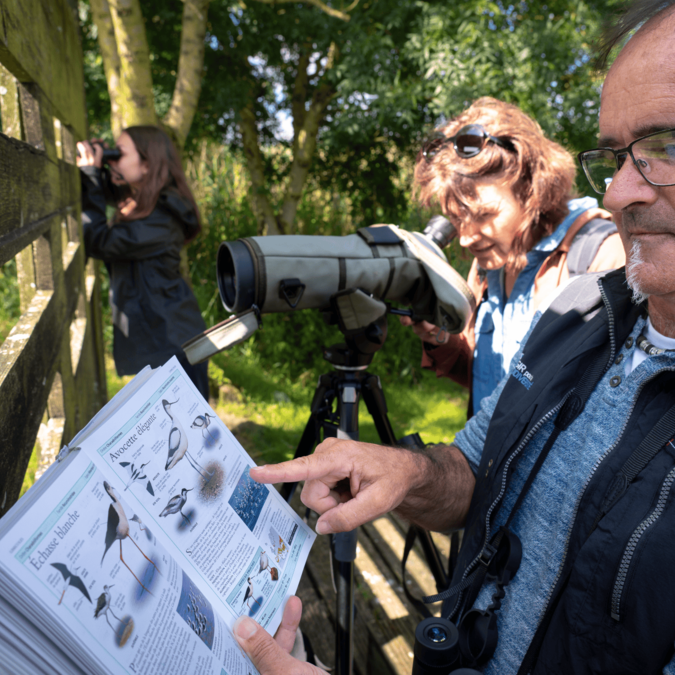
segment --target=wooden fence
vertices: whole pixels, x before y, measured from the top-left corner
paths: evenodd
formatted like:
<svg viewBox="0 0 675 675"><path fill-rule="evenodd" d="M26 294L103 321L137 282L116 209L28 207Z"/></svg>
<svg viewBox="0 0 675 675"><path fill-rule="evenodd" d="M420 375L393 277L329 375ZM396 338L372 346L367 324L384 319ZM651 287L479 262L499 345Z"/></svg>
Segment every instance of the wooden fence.
<svg viewBox="0 0 675 675"><path fill-rule="evenodd" d="M87 135L82 56L79 35L76 0L0 0L0 266L16 257L21 317L0 348L0 517L17 500L33 448L40 452L43 466L84 425L106 400L105 378L97 267L93 260L86 263L81 234L79 171L75 165L75 143Z"/></svg>

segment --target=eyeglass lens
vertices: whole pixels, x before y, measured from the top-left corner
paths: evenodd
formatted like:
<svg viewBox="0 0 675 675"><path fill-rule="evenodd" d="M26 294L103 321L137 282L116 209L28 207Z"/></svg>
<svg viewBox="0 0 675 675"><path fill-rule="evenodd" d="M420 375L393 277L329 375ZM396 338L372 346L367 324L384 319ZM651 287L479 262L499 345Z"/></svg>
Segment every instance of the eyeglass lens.
<svg viewBox="0 0 675 675"><path fill-rule="evenodd" d="M631 148L638 168L643 177L650 183L657 186L662 185L671 185L675 183L675 131L667 131L638 140ZM583 153L582 165L592 187L598 192L604 194L611 183L615 174L629 158L628 153L622 153L615 158L614 153L608 150L598 149Z"/></svg>
<svg viewBox="0 0 675 675"><path fill-rule="evenodd" d="M469 125L459 130L454 140L454 148L458 155L463 158L469 158L478 154L484 146L487 138L486 134L482 127L477 125Z"/></svg>

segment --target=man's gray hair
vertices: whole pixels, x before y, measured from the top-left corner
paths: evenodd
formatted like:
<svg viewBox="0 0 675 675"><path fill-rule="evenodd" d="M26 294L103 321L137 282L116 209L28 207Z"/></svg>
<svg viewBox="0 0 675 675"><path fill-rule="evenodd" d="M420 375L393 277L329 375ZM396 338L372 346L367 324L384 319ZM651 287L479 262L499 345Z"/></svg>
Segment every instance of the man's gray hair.
<svg viewBox="0 0 675 675"><path fill-rule="evenodd" d="M605 68L611 52L617 46L632 32L638 29L645 23L665 10L675 6L675 0L633 0L625 5L622 12L613 20L609 21L605 26L596 61L596 65L600 70Z"/></svg>

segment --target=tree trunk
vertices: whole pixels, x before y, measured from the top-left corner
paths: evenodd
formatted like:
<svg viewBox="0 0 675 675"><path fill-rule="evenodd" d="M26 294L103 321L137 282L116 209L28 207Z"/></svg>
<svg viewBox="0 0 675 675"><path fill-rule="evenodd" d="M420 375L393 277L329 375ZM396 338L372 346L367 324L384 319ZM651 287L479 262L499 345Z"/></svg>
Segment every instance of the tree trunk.
<svg viewBox="0 0 675 675"><path fill-rule="evenodd" d="M322 83L314 91L310 108L305 110L310 85L308 71L311 53L311 44L299 55L298 67L293 89L291 104L294 134L291 166L284 192L284 198L280 214L276 215L269 199L264 172L264 163L259 144L254 105L255 96L252 84L248 105L240 113L240 128L247 167L250 179L253 207L262 234L287 234L292 232L298 208L316 147L317 135L328 105L336 90L332 84ZM332 68L337 57L335 43L331 43L324 73Z"/></svg>
<svg viewBox="0 0 675 675"><path fill-rule="evenodd" d="M304 60L301 56L295 84L292 105L294 121L293 159L284 196L284 199L279 220L280 227L284 232L289 232L295 220L299 204L316 147L316 141L320 125L325 115L327 107L335 92L334 86L326 83L320 85L315 89L309 110L305 112L305 104L308 82L307 69L310 59ZM325 72L333 67L336 56L336 44L332 43L329 52Z"/></svg>
<svg viewBox="0 0 675 675"><path fill-rule="evenodd" d="M310 4L316 7L328 15L346 22L351 21L348 12L355 8L359 1L360 0L355 0L344 12L331 7L320 0L305 0ZM298 0L256 0L259 2L271 5L289 3L296 3Z"/></svg>
<svg viewBox="0 0 675 675"><path fill-rule="evenodd" d="M207 15L209 0L184 0L184 7L182 23L181 45L177 77L170 109L162 120L163 124L172 130L176 139L179 149L183 147L193 120L202 85Z"/></svg>
<svg viewBox="0 0 675 675"><path fill-rule="evenodd" d="M143 124L157 125L157 116L155 111L149 53L143 17L141 12L139 0L109 0L110 12L115 35L120 64L120 95L118 100L124 127Z"/></svg>
<svg viewBox="0 0 675 675"><path fill-rule="evenodd" d="M111 105L111 127L113 135L116 139L124 127L119 101L121 96L120 87L120 62L110 10L107 0L90 0L93 21L97 28L99 48L100 47Z"/></svg>
<svg viewBox="0 0 675 675"><path fill-rule="evenodd" d="M253 210L258 221L260 234L272 235L283 234L279 227L266 189L263 158L258 143L258 131L255 119L253 96L251 93L251 100L240 112L240 127L246 163L251 183L251 194Z"/></svg>

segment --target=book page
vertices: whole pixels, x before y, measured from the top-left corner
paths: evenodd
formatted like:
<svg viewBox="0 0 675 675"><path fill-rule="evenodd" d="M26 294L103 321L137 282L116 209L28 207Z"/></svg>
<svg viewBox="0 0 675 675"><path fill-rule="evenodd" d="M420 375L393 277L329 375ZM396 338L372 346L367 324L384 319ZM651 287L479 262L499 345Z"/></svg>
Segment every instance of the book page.
<svg viewBox="0 0 675 675"><path fill-rule="evenodd" d="M84 672L156 675L250 675L258 672L238 646L227 624L190 575L184 572L130 503L110 483L82 451L3 536L0 557L0 594L46 637L74 659Z"/></svg>
<svg viewBox="0 0 675 675"><path fill-rule="evenodd" d="M230 627L241 614L249 615L273 634L280 623L286 600L296 589L310 549L316 535L288 505L274 488L254 482L249 474L253 461L199 393L174 357L136 392L115 415L87 438L81 446L123 498L127 500L164 547L190 577Z"/></svg>

